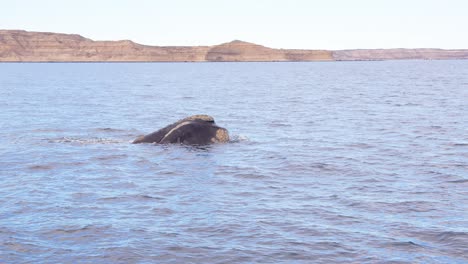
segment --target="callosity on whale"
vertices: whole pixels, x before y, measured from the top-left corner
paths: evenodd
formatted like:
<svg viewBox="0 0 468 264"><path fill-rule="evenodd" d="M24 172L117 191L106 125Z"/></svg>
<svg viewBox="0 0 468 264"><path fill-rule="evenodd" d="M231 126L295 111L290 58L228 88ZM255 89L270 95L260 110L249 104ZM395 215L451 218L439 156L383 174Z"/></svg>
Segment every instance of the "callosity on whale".
<svg viewBox="0 0 468 264"><path fill-rule="evenodd" d="M175 143L191 145L205 145L215 143L224 143L229 141L229 132L224 128L217 126L214 120L214 118L208 115L195 115L180 120L159 130L147 135L135 139L132 143L153 143L164 144Z"/></svg>

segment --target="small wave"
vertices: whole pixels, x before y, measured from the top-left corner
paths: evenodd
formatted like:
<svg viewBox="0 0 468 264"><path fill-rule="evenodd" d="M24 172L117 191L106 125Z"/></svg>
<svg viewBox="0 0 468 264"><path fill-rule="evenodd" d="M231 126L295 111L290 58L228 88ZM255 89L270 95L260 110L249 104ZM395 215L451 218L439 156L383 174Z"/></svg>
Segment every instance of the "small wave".
<svg viewBox="0 0 468 264"><path fill-rule="evenodd" d="M169 208L155 208L151 210L153 211L151 212L153 212L159 215L172 215L176 213L177 212Z"/></svg>
<svg viewBox="0 0 468 264"><path fill-rule="evenodd" d="M83 145L94 144L114 144L126 142L125 141L107 138L85 138L65 137L59 137L61 138L47 139L43 139L46 140L50 143L66 143Z"/></svg>
<svg viewBox="0 0 468 264"><path fill-rule="evenodd" d="M419 244L412 241L401 241L399 242L395 242L389 243L384 246L386 248L388 247L408 249L408 250L415 249L424 248L424 246Z"/></svg>
<svg viewBox="0 0 468 264"><path fill-rule="evenodd" d="M375 207L378 208L386 208L385 210L389 212L396 213L411 213L415 212L417 213L428 212L436 210L436 209L432 203L424 201L403 201L401 202L380 202L374 203Z"/></svg>
<svg viewBox="0 0 468 264"><path fill-rule="evenodd" d="M407 103L402 105L406 106L420 106L420 104L414 103Z"/></svg>
<svg viewBox="0 0 468 264"><path fill-rule="evenodd" d="M126 158L129 156L125 154L121 154L119 155L110 155L97 157L97 159L102 161L118 159Z"/></svg>
<svg viewBox="0 0 468 264"><path fill-rule="evenodd" d="M52 231L52 232L57 233L74 233L83 231L92 229L89 227L91 226L85 226L83 227L74 228L64 229L57 229Z"/></svg>
<svg viewBox="0 0 468 264"><path fill-rule="evenodd" d="M353 143L351 144L347 144L346 146L351 148L364 149L369 149L375 147L371 145L366 143Z"/></svg>
<svg viewBox="0 0 468 264"><path fill-rule="evenodd" d="M280 127L292 127L292 125L288 123L275 122L268 125L271 127L275 127L273 128Z"/></svg>
<svg viewBox="0 0 468 264"><path fill-rule="evenodd" d="M74 193L71 195L73 199L88 199L90 198L94 199L96 199L94 198L98 196L94 193L86 192L77 192L79 193Z"/></svg>
<svg viewBox="0 0 468 264"><path fill-rule="evenodd" d="M462 243L467 246L468 242L468 233L466 232L465 232L464 232L444 231L446 232L441 232L436 235L436 240L443 243L453 244L457 244Z"/></svg>
<svg viewBox="0 0 468 264"><path fill-rule="evenodd" d="M322 250L329 250L334 249L332 250L341 249L349 249L349 247L342 243L331 241L320 241L322 242L318 242L313 245L316 248Z"/></svg>
<svg viewBox="0 0 468 264"><path fill-rule="evenodd" d="M450 183L468 183L468 179L462 179L458 180L448 181Z"/></svg>
<svg viewBox="0 0 468 264"><path fill-rule="evenodd" d="M23 254L42 254L46 252L47 252L47 248L44 247L35 243L30 242L32 241L23 240L17 241L16 239L12 241L8 241L0 243L2 250L5 249L9 251L15 252L14 254L22 253ZM2 261L5 259L0 259L1 263L7 263ZM3 252L0 252L0 257L2 257Z"/></svg>
<svg viewBox="0 0 468 264"><path fill-rule="evenodd" d="M127 195L125 196L115 196L99 198L99 200L106 201L115 201L119 202L126 201L135 201L133 200L139 201L143 201L158 200L162 200L165 198L155 196L147 195Z"/></svg>
<svg viewBox="0 0 468 264"><path fill-rule="evenodd" d="M49 165L31 165L33 166L29 166L28 169L35 170L49 170L53 169L53 166Z"/></svg>
<svg viewBox="0 0 468 264"><path fill-rule="evenodd" d="M124 132L127 130L112 128L108 127L106 128L96 128L95 131L110 132Z"/></svg>
<svg viewBox="0 0 468 264"><path fill-rule="evenodd" d="M135 197L142 199L150 199L159 200L163 200L164 198L154 196L148 195L138 195Z"/></svg>
<svg viewBox="0 0 468 264"><path fill-rule="evenodd" d="M41 128L43 129L35 129L31 131L34 132L47 133L51 133L64 132L64 130L60 129L55 129L49 128L51 129L45 128Z"/></svg>
<svg viewBox="0 0 468 264"><path fill-rule="evenodd" d="M230 143L236 143L245 142L249 142L250 140L247 136L243 135L233 135L232 137L231 135Z"/></svg>
<svg viewBox="0 0 468 264"><path fill-rule="evenodd" d="M86 225L84 226L66 226L52 230L48 231L47 233L51 235L68 234L80 233L81 232L99 233L108 229L112 227L109 225L102 226L92 225Z"/></svg>
<svg viewBox="0 0 468 264"><path fill-rule="evenodd" d="M428 231L424 232L416 232L411 235L414 237L418 237L418 241L419 240L430 243L428 244L437 248L442 245L448 249L452 254L464 254L468 253L466 246L468 243L468 233L459 231Z"/></svg>
<svg viewBox="0 0 468 264"><path fill-rule="evenodd" d="M233 176L237 178L248 179L261 179L268 178L268 176L264 175L249 173L238 173Z"/></svg>

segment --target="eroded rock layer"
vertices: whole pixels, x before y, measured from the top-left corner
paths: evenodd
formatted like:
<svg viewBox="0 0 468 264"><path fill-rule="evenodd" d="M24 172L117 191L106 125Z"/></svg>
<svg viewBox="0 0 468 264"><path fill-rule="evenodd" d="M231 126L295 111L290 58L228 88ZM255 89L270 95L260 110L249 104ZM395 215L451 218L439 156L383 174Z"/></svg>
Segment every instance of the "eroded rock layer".
<svg viewBox="0 0 468 264"><path fill-rule="evenodd" d="M223 61L320 61L365 60L421 59L468 59L468 50L415 49L379 49L330 51L326 50L309 50L275 49L237 40L219 45L211 46L151 46L138 44L129 40L111 41L96 41L74 34L65 34L41 32L31 32L20 30L0 30L0 61L5 62L131 62L186 62Z"/></svg>

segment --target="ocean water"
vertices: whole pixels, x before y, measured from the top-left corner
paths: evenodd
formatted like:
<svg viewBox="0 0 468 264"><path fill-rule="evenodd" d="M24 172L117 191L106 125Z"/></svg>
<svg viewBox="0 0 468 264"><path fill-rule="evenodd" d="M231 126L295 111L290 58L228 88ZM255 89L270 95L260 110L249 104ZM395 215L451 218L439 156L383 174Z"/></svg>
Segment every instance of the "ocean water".
<svg viewBox="0 0 468 264"><path fill-rule="evenodd" d="M378 61L372 62L241 63L18 63L2 63L0 67L0 263L468 263L468 61ZM230 131L232 143L200 147L176 145L129 144L138 135L150 133L179 119L194 114L208 114Z"/></svg>

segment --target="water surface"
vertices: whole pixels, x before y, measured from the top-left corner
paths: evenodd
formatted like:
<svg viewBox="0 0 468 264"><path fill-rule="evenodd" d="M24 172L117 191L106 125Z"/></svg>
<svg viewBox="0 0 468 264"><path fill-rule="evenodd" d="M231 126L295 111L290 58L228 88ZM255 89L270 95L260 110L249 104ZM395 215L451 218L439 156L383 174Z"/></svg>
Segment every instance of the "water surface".
<svg viewBox="0 0 468 264"><path fill-rule="evenodd" d="M468 61L387 61L380 62L238 63L80 63L0 64L0 263L398 263L468 263ZM228 144L197 147L174 145L128 144L135 138L192 114L211 114L219 125L228 128L234 141Z"/></svg>

